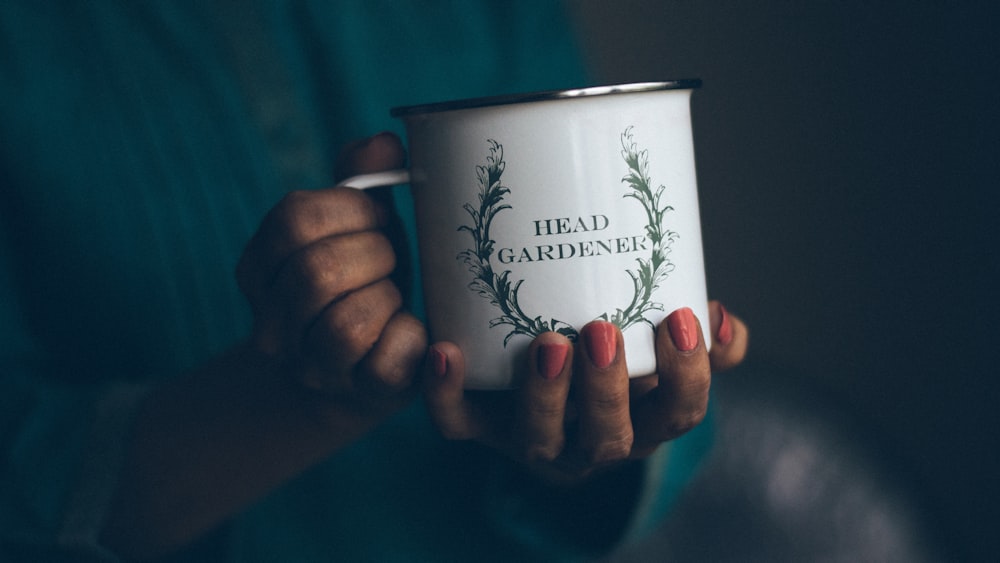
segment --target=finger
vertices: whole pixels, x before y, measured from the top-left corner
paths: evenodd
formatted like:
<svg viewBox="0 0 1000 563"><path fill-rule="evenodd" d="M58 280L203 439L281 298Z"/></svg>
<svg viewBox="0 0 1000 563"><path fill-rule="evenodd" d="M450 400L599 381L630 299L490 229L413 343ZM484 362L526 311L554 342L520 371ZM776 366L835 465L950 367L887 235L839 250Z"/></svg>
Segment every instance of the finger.
<svg viewBox="0 0 1000 563"><path fill-rule="evenodd" d="M333 236L364 232L382 227L388 222L389 214L383 206L361 191L348 188L290 192L266 215L259 228L248 244L237 267L237 279L242 290L253 302L261 299L282 265L290 255L316 241Z"/></svg>
<svg viewBox="0 0 1000 563"><path fill-rule="evenodd" d="M406 155L402 142L399 137L389 131L348 144L340 153L336 167L338 181L351 176L400 168L405 165ZM396 202L390 188L384 187L365 190L366 194L373 200L379 203L388 217L382 228L393 242L396 248L399 265L394 275L394 281L408 293L413 283L409 249L405 242L408 235L405 226L396 212Z"/></svg>
<svg viewBox="0 0 1000 563"><path fill-rule="evenodd" d="M411 386L427 354L427 332L420 320L408 313L400 311L391 318L383 331L381 336L364 361L364 371L378 388L394 391Z"/></svg>
<svg viewBox="0 0 1000 563"><path fill-rule="evenodd" d="M306 351L315 369L310 370L305 385L335 394L350 392L353 388L353 374L355 367L375 346L389 322L402 305L402 298L394 284L387 280L382 280L348 294L325 310L309 330Z"/></svg>
<svg viewBox="0 0 1000 563"><path fill-rule="evenodd" d="M432 345L429 350L427 359L428 367L424 382L425 399L430 416L444 437L453 440L464 440L475 439L483 434L480 422L470 403L465 400L464 383L465 362L463 355L455 344L447 342L440 342Z"/></svg>
<svg viewBox="0 0 1000 563"><path fill-rule="evenodd" d="M593 321L581 330L576 360L577 371L574 375L574 387L579 415L579 426L578 445L587 463L602 464L627 458L633 445L633 430L630 418L629 397L629 381L623 342L620 331L614 324L604 321Z"/></svg>
<svg viewBox="0 0 1000 563"><path fill-rule="evenodd" d="M528 373L519 391L518 404L518 440L522 448L522 458L529 462L550 462L555 460L563 450L565 439L565 416L573 363L570 342L565 336L551 331L536 337L529 349L529 360Z"/></svg>
<svg viewBox="0 0 1000 563"><path fill-rule="evenodd" d="M646 453L663 442L677 437L689 431L701 422L707 411L711 378L711 371L699 321L690 309L685 308L672 312L658 327L656 334L657 369L658 375L657 386L635 404L634 416L637 440L637 452Z"/></svg>
<svg viewBox="0 0 1000 563"><path fill-rule="evenodd" d="M286 262L276 280L271 299L260 307L274 307L276 321L281 323L270 328L280 333L273 335L284 346L289 346L294 350L305 330L324 309L348 293L362 288L388 277L396 267L395 256L391 243L379 232L369 231L361 233L324 238L293 254Z"/></svg>
<svg viewBox="0 0 1000 563"><path fill-rule="evenodd" d="M712 370L716 372L733 368L742 362L745 357L748 347L749 334L746 326L741 319L733 315L718 301L710 301L709 306L711 333L713 337L713 343L709 354Z"/></svg>
<svg viewBox="0 0 1000 563"><path fill-rule="evenodd" d="M372 388L377 392L395 392L411 387L427 353L427 334L424 326L415 316L399 310L389 321L377 342L363 361L362 375L370 382L360 386Z"/></svg>
<svg viewBox="0 0 1000 563"><path fill-rule="evenodd" d="M384 132L368 138L359 140L346 145L338 157L336 167L338 180L355 175L389 170L402 167L405 163L405 151L399 137L391 132Z"/></svg>

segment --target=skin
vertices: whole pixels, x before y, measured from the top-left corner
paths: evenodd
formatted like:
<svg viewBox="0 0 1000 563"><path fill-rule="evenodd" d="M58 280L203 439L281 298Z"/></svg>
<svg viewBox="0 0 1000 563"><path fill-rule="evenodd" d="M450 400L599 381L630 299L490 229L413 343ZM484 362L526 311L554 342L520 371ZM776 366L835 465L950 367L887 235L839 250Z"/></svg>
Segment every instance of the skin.
<svg viewBox="0 0 1000 563"><path fill-rule="evenodd" d="M474 440L505 453L545 480L562 485L578 484L597 471L650 456L661 444L678 437L697 426L706 415L712 374L738 365L746 355L748 331L743 322L727 312L732 338L722 343L716 338L722 319L721 305L713 300L709 306L715 340L709 353L695 318L697 344L693 349L681 350L676 345L666 320L656 328L657 375L629 379L621 332L614 325L600 321L613 336L614 359L604 367L595 362L584 338L576 346L561 334L550 332L536 337L529 349L528 373L521 388L509 394L463 392L464 359L458 347L445 341L433 344L431 355L439 355L424 382L426 398L432 416L443 434L451 439ZM545 377L539 369L538 356L545 346L569 349L567 359L556 377Z"/></svg>
<svg viewBox="0 0 1000 563"><path fill-rule="evenodd" d="M579 483L594 471L648 455L660 444L692 428L704 416L712 369L725 369L740 362L746 349L747 329L737 317L728 314L728 343L715 342L710 355L699 338L696 348L678 352L665 324L657 331L658 375L629 381L619 332L613 328L614 359L608 366L596 367L585 344L575 347L555 332L539 336L532 345L526 385L516 392L485 395L463 391L464 359L453 343L435 343L429 350L425 327L403 309L399 257L393 246L399 228L387 199L376 191L329 189L290 193L270 211L245 249L235 277L254 312L254 328L247 340L188 375L175 379L151 393L137 414L119 482L102 537L103 544L127 558L141 560L161 556L190 543L291 478L347 446L419 396L422 391L431 415L447 438L477 440L523 462L533 473L556 483ZM399 168L406 156L397 136L382 134L346 147L339 168L344 176ZM718 303L711 303L713 334L717 334L722 317ZM544 374L539 371L539 353L550 359Z"/></svg>

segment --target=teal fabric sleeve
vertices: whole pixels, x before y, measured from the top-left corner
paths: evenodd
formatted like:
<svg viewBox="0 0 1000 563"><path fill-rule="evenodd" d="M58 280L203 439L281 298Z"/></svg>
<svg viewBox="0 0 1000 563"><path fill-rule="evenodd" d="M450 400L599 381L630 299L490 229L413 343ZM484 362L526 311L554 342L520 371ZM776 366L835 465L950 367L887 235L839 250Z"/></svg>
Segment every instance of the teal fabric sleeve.
<svg viewBox="0 0 1000 563"><path fill-rule="evenodd" d="M267 210L289 189L317 189L333 184L337 150L347 141L385 130L403 131L388 113L390 107L465 97L586 85L588 81L564 7L552 1L398 3L385 0L216 2L96 2L13 1L0 6L0 340L0 560L35 561L59 554L66 560L115 561L95 540L115 481L131 413L150 386L207 360L247 334L251 316L231 277L242 248ZM206 557L213 561L563 560L600 552L618 537L649 526L677 489L700 441L685 438L672 445L668 465L641 464L620 473L623 480L598 484L578 499L550 497L490 452L470 444L451 444L437 437L419 403L360 442L278 490L233 521ZM412 230L412 210L404 189L397 189L399 211ZM589 519L606 537L599 542L575 524ZM420 309L418 286L410 302Z"/></svg>
<svg viewBox="0 0 1000 563"><path fill-rule="evenodd" d="M129 383L74 382L67 374L55 374L43 351L27 329L28 324L17 299L3 298L0 302L0 430L3 461L0 465L0 561L46 561L69 558L75 561L115 561L114 557L99 546L97 540L104 511L114 489L121 449L132 413L146 386ZM16 254L9 229L0 229L0 295L9 296L24 294L12 263ZM0 200L0 210L9 211L12 203L7 192ZM5 228L15 224L14 218L4 212L0 218Z"/></svg>

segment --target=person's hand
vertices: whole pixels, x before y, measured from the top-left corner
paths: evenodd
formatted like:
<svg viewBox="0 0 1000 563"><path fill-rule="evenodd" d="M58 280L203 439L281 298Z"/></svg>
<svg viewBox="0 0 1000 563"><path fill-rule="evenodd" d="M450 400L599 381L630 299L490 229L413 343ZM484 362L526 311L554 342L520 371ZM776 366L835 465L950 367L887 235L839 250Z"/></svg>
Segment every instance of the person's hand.
<svg viewBox="0 0 1000 563"><path fill-rule="evenodd" d="M155 388L138 409L114 498L101 533L102 541L129 560L158 557L194 540L289 479L344 448L416 396L414 381L426 354L427 339L423 324L403 310L403 298L392 277L399 261L392 244L393 212L373 194L345 188L292 192L269 212L246 248L237 269L237 280L254 310L252 337L186 374ZM400 167L405 155L397 137L385 133L346 148L340 169L344 176Z"/></svg>
<svg viewBox="0 0 1000 563"><path fill-rule="evenodd" d="M404 404L426 351L427 340L423 324L403 310L403 297L392 277L397 267L397 256L387 231L394 217L384 202L378 202L372 194L348 188L290 192L266 217L247 247L237 269L237 279L255 314L251 346L303 385L319 391L336 402L375 416ZM400 140L391 134L382 134L346 147L340 160L341 177L401 167L405 156Z"/></svg>
<svg viewBox="0 0 1000 563"><path fill-rule="evenodd" d="M711 352L707 351L698 320L689 309L681 309L668 316L656 330L657 374L629 380L621 333L612 323L596 320L583 328L576 346L563 335L551 332L540 335L530 345L525 375L514 392L475 392L463 390L465 359L456 345L448 342L434 343L428 356L429 371L424 384L429 413L445 437L457 440L476 440L505 453L545 477L562 482L579 480L597 469L650 455L660 444L680 436L698 425L706 414L712 373L739 365L747 350L748 332L743 322L729 313L717 302L709 303L712 340Z"/></svg>

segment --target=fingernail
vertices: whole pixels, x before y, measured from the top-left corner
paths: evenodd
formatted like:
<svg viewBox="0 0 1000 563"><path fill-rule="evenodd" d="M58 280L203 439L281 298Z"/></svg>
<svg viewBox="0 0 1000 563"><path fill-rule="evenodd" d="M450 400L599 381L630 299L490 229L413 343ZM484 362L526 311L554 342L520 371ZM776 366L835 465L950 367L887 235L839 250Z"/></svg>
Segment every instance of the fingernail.
<svg viewBox="0 0 1000 563"><path fill-rule="evenodd" d="M729 344L732 340L733 336L731 320L726 308L720 304L719 308L721 316L720 324L716 336L718 342L723 345Z"/></svg>
<svg viewBox="0 0 1000 563"><path fill-rule="evenodd" d="M675 347L680 351L685 352L693 350L698 344L697 323L694 315L691 309L685 307L672 312L667 318L668 328Z"/></svg>
<svg viewBox="0 0 1000 563"><path fill-rule="evenodd" d="M537 365L540 375L546 379L550 380L554 379L562 372L569 350L569 346L565 344L547 343L539 346L537 358Z"/></svg>
<svg viewBox="0 0 1000 563"><path fill-rule="evenodd" d="M447 372L447 356L439 350L435 348L431 348L429 354L429 359L430 365L434 373L439 377L444 377Z"/></svg>
<svg viewBox="0 0 1000 563"><path fill-rule="evenodd" d="M606 368L615 360L617 349L616 332L613 324L609 322L598 321L587 324L581 332L588 355L595 366L599 368Z"/></svg>

